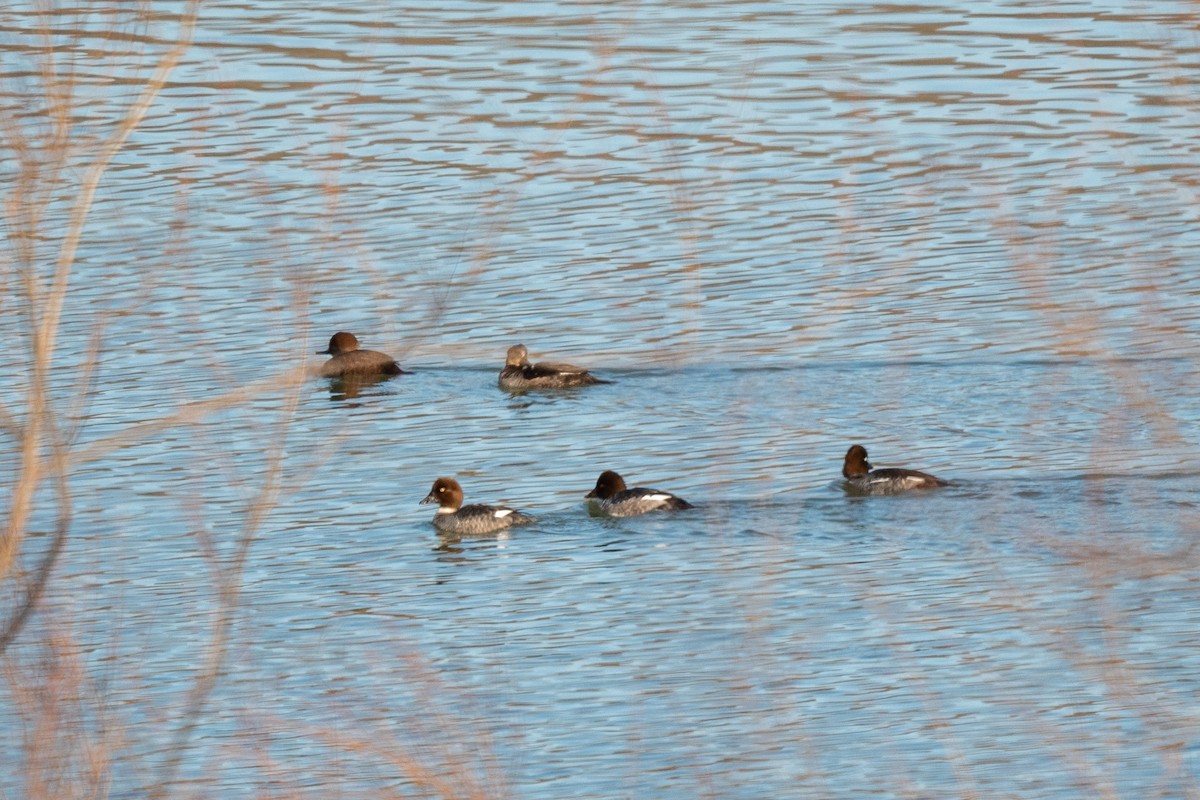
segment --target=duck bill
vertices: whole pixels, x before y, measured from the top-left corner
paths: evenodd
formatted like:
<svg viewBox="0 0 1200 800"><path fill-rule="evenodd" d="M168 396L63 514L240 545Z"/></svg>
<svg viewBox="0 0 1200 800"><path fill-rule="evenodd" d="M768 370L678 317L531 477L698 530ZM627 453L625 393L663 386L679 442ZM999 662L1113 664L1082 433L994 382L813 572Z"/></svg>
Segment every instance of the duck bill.
<svg viewBox="0 0 1200 800"><path fill-rule="evenodd" d="M418 504L428 504L438 502L434 496L435 495L431 492L423 499Z"/></svg>

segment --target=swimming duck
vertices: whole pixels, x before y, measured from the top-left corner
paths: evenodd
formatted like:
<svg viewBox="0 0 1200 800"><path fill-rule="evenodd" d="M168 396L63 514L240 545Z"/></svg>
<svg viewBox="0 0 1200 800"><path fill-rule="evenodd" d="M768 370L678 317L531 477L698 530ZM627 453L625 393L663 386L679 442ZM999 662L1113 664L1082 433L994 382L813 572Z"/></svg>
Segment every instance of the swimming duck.
<svg viewBox="0 0 1200 800"><path fill-rule="evenodd" d="M331 337L328 348L317 354L327 354L332 357L321 366L318 374L322 377L339 377L369 375L395 375L406 374L392 357L377 351L359 349L358 339L352 334L347 332L338 332Z"/></svg>
<svg viewBox="0 0 1200 800"><path fill-rule="evenodd" d="M541 363L533 364L529 363L527 347L518 343L507 350L506 363L499 375L499 384L502 389L509 391L522 391L532 389L553 389L568 388L609 382L596 378L585 369L564 363Z"/></svg>
<svg viewBox="0 0 1200 800"><path fill-rule="evenodd" d="M429 493L420 503L439 503L439 508L432 521L435 527L444 533L464 535L481 535L495 532L517 525L534 522L536 518L506 507L475 504L463 506L463 490L454 478L442 477L435 481Z"/></svg>
<svg viewBox="0 0 1200 800"><path fill-rule="evenodd" d="M948 485L948 482L927 473L910 469L894 468L873 469L871 464L867 461L868 453L865 447L856 444L850 447L845 457L842 473L849 487L856 492L868 494L893 494L910 490L935 488Z"/></svg>
<svg viewBox="0 0 1200 800"><path fill-rule="evenodd" d="M597 516L625 517L638 515L657 510L681 510L693 508L692 504L672 494L654 489L638 487L628 490L622 477L614 471L606 470L600 474L594 488L584 496L588 499L589 512Z"/></svg>

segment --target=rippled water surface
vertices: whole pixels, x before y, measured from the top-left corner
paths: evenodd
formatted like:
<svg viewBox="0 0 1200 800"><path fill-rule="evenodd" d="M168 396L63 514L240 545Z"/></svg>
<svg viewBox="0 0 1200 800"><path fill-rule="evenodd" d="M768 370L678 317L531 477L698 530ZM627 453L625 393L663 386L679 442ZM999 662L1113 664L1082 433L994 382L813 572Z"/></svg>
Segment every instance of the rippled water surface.
<svg viewBox="0 0 1200 800"><path fill-rule="evenodd" d="M71 531L40 611L2 658L0 795L68 796L45 772L127 798L154 790L190 797L1194 797L1200 786L1200 584L1196 567L1200 286L1197 188L1200 26L1194 5L1173 2L919 5L852 3L297 3L204 4L192 46L102 179L71 275L50 388L64 414L77 418ZM131 6L0 10L0 165L6 204L0 334L4 341L0 465L10 510L26 410L28 295L21 275L54 265L78 182L177 30L175 2L141 18ZM458 476L470 502L507 502L539 520L494 538L439 539L420 500L438 475ZM28 238L17 219L37 201L18 163L51 163L45 42L59 67L76 69L64 182ZM411 375L359 389L287 378L339 329L397 356ZM692 500L695 511L618 520L587 517L581 499L603 468ZM581 363L612 383L569 392L508 395L494 383L507 347L520 341L538 358ZM848 497L839 482L842 454L858 441L878 466L916 466L954 481L945 491L900 497ZM42 492L21 563L31 570L49 547L57 500ZM93 382L78 380L98 340Z"/></svg>

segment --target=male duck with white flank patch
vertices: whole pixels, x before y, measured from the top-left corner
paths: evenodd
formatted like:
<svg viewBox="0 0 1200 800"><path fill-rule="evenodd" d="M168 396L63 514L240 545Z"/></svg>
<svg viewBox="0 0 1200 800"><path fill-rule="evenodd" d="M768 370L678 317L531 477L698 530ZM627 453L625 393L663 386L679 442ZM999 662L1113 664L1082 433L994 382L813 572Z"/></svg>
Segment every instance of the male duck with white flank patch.
<svg viewBox="0 0 1200 800"><path fill-rule="evenodd" d="M654 489L638 487L628 490L622 477L614 471L609 470L601 473L594 488L587 495L589 512L594 516L604 516L621 517L634 516L657 510L681 510L693 508L692 504L672 494Z"/></svg>
<svg viewBox="0 0 1200 800"><path fill-rule="evenodd" d="M873 469L871 464L867 461L868 453L865 447L856 444L850 447L846 455L842 472L847 484L848 488L858 493L878 495L885 494L894 494L911 490L936 488L948 485L948 482L924 472L899 468L889 468Z"/></svg>

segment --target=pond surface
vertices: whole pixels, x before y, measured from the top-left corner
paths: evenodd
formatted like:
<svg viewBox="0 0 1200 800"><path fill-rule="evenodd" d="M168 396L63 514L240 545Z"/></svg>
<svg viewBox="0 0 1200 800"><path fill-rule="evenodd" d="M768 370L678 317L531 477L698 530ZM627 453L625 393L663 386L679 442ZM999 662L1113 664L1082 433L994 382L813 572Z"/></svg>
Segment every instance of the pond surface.
<svg viewBox="0 0 1200 800"><path fill-rule="evenodd" d="M1199 436L1200 183L1200 24L1190 3L977 2L958 6L852 3L358 3L328 7L297 1L205 4L191 49L100 184L66 298L53 391L64 406L81 397L71 533L42 610L2 661L0 795L67 796L38 783L39 764L116 798L143 797L182 752L170 794L189 797L986 798L1194 797L1200 786ZM51 15L57 59L77 66L73 177L174 34L175 3L143 22L130 10ZM14 8L0 14L0 109L11 117L0 162L14 164L14 131L38 134L38 17ZM457 476L470 502L510 503L539 521L497 537L439 539L420 500L440 475ZM324 380L288 381L340 329L396 356L413 374L348 393ZM581 499L604 468L691 500L694 511L617 520L588 517ZM922 468L954 482L945 490L898 497L848 497L840 482L841 458L851 443L866 444L876 465ZM536 359L580 363L613 382L579 391L509 395L495 385L506 348L521 341ZM25 342L16 246L3 259L0 338ZM232 622L217 678L195 718L184 714L222 618ZM0 404L23 415L24 350L8 347ZM251 390L191 422L107 439L248 386ZM37 245L39 270L53 263L67 202L51 202ZM25 546L29 568L46 549L54 510L47 490ZM94 384L80 388L80 368L95 330L104 334ZM0 438L0 475L13 475L19 450L9 427ZM51 726L52 694L76 715ZM2 166L8 201L19 176Z"/></svg>

